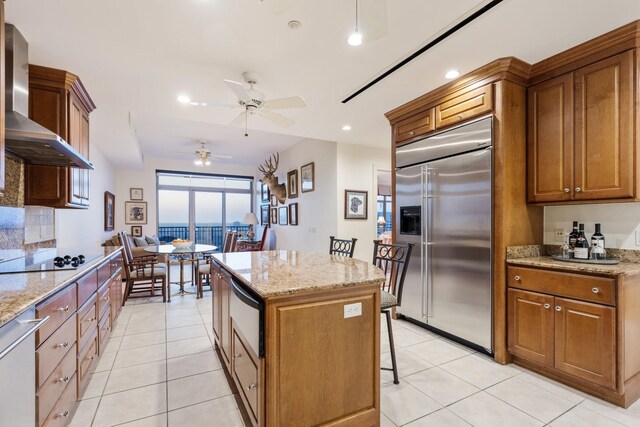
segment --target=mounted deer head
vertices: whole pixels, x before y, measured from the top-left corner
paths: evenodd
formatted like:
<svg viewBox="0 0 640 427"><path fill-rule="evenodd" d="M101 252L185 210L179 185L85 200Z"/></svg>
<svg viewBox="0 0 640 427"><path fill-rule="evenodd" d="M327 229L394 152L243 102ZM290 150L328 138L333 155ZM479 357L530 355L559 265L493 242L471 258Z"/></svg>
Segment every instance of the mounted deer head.
<svg viewBox="0 0 640 427"><path fill-rule="evenodd" d="M271 193L275 195L279 203L284 203L286 200L286 186L284 183L280 184L278 182L278 177L274 175L277 169L279 160L279 153L276 153L266 160L264 164L259 166L259 170L263 173L264 177L260 180L267 184Z"/></svg>

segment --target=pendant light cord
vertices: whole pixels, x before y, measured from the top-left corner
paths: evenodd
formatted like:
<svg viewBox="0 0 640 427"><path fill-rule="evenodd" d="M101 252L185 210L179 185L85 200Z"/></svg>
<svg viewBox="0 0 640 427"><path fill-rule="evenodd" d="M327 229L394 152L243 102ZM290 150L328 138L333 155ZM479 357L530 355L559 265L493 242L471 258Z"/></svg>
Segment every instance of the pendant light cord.
<svg viewBox="0 0 640 427"><path fill-rule="evenodd" d="M359 32L358 17L358 0L355 1L356 5L356 30L355 28L356 33Z"/></svg>

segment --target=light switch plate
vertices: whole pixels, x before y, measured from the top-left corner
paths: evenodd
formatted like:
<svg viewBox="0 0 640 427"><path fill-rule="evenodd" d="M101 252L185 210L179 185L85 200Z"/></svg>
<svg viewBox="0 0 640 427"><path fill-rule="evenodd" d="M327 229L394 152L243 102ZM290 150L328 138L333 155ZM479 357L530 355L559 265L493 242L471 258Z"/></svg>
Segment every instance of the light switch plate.
<svg viewBox="0 0 640 427"><path fill-rule="evenodd" d="M555 228L554 231L554 242L561 243L565 242L564 241L564 229L560 228Z"/></svg>
<svg viewBox="0 0 640 427"><path fill-rule="evenodd" d="M344 305L344 319L348 318L360 316L362 315L362 304L363 303L360 302L356 303L348 304Z"/></svg>

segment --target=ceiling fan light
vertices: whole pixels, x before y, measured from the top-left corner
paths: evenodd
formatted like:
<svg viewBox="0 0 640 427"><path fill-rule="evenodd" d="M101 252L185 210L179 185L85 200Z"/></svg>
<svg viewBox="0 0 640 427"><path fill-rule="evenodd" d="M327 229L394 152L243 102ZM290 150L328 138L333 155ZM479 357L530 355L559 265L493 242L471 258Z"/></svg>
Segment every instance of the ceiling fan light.
<svg viewBox="0 0 640 427"><path fill-rule="evenodd" d="M204 164L207 166L208 166L212 163L208 160L206 160Z"/></svg>
<svg viewBox="0 0 640 427"><path fill-rule="evenodd" d="M187 104L191 102L191 100L188 96L184 95L179 95L177 99L178 102L183 104Z"/></svg>
<svg viewBox="0 0 640 427"><path fill-rule="evenodd" d="M200 159L198 159L194 161L194 164L198 166L202 166L203 164L202 160Z"/></svg>
<svg viewBox="0 0 640 427"><path fill-rule="evenodd" d="M349 36L348 40L347 40L349 45L354 46L358 46L362 44L362 34L358 31L357 30Z"/></svg>

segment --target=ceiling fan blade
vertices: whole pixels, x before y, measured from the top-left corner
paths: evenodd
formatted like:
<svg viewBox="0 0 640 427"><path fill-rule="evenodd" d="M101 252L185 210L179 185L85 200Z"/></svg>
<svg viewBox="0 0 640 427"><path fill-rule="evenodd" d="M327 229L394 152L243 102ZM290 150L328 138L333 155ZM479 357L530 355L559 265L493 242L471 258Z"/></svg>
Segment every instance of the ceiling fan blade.
<svg viewBox="0 0 640 427"><path fill-rule="evenodd" d="M216 159L233 159L233 156L227 155L220 155L214 154L209 157Z"/></svg>
<svg viewBox="0 0 640 427"><path fill-rule="evenodd" d="M289 127L291 126L296 122L278 113L272 111L266 110L261 110L260 115L266 119L279 126L284 127Z"/></svg>
<svg viewBox="0 0 640 427"><path fill-rule="evenodd" d="M306 107L306 102L302 97L298 96L294 96L292 97L282 98L271 100L267 100L263 105L263 109L280 109L299 108Z"/></svg>
<svg viewBox="0 0 640 427"><path fill-rule="evenodd" d="M226 108L230 109L235 108L239 108L240 106L241 105L225 104L216 104L202 103L198 106L214 108Z"/></svg>
<svg viewBox="0 0 640 427"><path fill-rule="evenodd" d="M245 123L246 118L247 114L245 110L244 112L241 113L233 120L230 123L231 126L239 126Z"/></svg>
<svg viewBox="0 0 640 427"><path fill-rule="evenodd" d="M250 101L251 98L243 84L234 81L228 80L224 80L225 84L232 90L239 100L245 101Z"/></svg>

